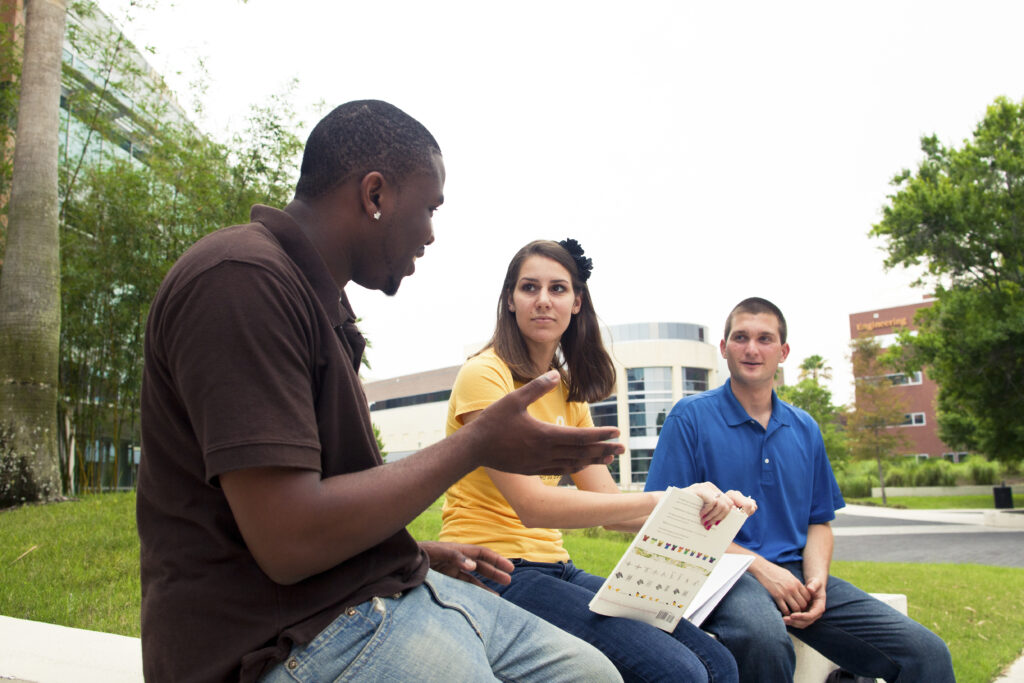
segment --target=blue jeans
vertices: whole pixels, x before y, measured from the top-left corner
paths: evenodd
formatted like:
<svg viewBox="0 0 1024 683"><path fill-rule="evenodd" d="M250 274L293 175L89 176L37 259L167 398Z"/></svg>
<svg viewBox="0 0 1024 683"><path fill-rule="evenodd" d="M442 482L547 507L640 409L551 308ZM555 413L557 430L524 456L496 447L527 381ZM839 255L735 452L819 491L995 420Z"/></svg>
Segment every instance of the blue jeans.
<svg viewBox="0 0 1024 683"><path fill-rule="evenodd" d="M502 597L570 633L594 645L613 662L625 681L731 682L737 680L736 664L727 649L687 621L680 621L673 634L632 619L599 615L589 610L589 602L605 580L580 570L572 563L541 563L515 559L511 585L504 586L488 582Z"/></svg>
<svg viewBox="0 0 1024 683"><path fill-rule="evenodd" d="M931 631L849 583L830 575L826 589L826 609L821 618L805 629L789 628L788 632L808 644L847 671L859 676L903 682L951 683L955 680L949 651L945 643ZM795 665L795 654L780 612L767 590L751 574L744 574L702 626L715 635L735 655L742 681L792 681ZM802 562L780 563L803 582Z"/></svg>
<svg viewBox="0 0 1024 683"><path fill-rule="evenodd" d="M487 591L430 570L424 584L396 597L374 598L345 611L309 644L295 646L285 661L260 678L260 683L281 683L337 681L581 681L621 681L613 665L593 647L519 609Z"/></svg>

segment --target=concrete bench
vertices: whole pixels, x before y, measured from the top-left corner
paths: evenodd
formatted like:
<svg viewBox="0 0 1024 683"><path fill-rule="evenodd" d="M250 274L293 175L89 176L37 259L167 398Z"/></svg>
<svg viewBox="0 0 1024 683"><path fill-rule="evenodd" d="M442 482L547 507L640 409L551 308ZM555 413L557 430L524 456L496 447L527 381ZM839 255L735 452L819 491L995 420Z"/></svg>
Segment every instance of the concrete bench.
<svg viewBox="0 0 1024 683"><path fill-rule="evenodd" d="M32 683L64 683L69 680L78 683L139 683L143 680L140 640L136 638L0 616L0 681L12 679ZM792 638L796 654L796 670L793 683L823 683L829 674L838 669L836 665L798 639ZM903 613L907 615L907 599L904 594L871 594Z"/></svg>
<svg viewBox="0 0 1024 683"><path fill-rule="evenodd" d="M823 683L832 672L838 670L838 666L816 651L798 639L790 635L796 654L796 668L794 676L794 683ZM888 604L903 614L907 615L908 602L905 594L871 593L874 597Z"/></svg>
<svg viewBox="0 0 1024 683"><path fill-rule="evenodd" d="M78 683L139 683L143 681L140 639L136 638L0 616L0 680L12 679L32 683L65 683L72 680Z"/></svg>

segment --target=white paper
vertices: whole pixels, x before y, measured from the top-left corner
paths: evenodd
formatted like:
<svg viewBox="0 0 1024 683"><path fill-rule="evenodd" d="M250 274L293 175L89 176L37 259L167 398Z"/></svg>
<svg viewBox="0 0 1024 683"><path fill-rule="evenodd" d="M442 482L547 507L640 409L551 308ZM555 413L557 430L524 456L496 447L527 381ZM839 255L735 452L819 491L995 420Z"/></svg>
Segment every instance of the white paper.
<svg viewBox="0 0 1024 683"><path fill-rule="evenodd" d="M683 616L696 626L700 626L753 561L754 556L735 553L725 553L720 561L699 591L685 612Z"/></svg>
<svg viewBox="0 0 1024 683"><path fill-rule="evenodd" d="M696 495L674 487L670 487L590 604L590 609L599 614L634 618L672 633L680 619L687 618L687 611L692 604L696 610L701 603L696 602L698 593L725 558L725 550L747 518L744 512L733 509L726 518L709 530L700 523L702 500ZM742 571L732 576L726 571L717 583L723 596Z"/></svg>

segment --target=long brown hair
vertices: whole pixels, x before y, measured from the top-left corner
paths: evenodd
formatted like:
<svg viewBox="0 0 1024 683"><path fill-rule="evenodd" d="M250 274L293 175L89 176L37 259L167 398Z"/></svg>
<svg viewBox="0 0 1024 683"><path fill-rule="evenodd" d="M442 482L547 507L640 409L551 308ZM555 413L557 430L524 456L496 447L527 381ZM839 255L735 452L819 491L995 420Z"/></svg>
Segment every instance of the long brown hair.
<svg viewBox="0 0 1024 683"><path fill-rule="evenodd" d="M497 355L508 366L515 380L526 382L536 377L532 362L514 313L509 310L508 303L514 292L523 262L530 256L537 255L551 259L565 268L571 276L574 293L580 295L581 301L580 311L572 316L568 327L560 339L561 360L557 354L552 362L566 380L569 388L568 401L595 402L604 399L612 392L615 382L615 369L610 357L604 347L595 310L586 284L581 278L576 262L566 249L557 242L537 239L519 250L509 264L498 301L495 331L485 348L493 347Z"/></svg>

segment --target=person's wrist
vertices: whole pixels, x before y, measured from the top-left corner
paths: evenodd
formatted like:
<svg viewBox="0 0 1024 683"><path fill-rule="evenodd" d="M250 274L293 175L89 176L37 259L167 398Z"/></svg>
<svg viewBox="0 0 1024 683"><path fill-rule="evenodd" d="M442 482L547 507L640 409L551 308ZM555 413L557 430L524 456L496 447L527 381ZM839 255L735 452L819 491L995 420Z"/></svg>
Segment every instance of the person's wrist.
<svg viewBox="0 0 1024 683"><path fill-rule="evenodd" d="M755 578L760 579L766 576L770 568L774 565L761 556L756 556L748 568L748 572L752 574Z"/></svg>
<svg viewBox="0 0 1024 683"><path fill-rule="evenodd" d="M486 458L488 439L484 429L487 423L482 423L478 419L460 428L448 438L449 444L452 448L456 468L463 471L459 477L481 466L489 466L490 463L485 462Z"/></svg>

